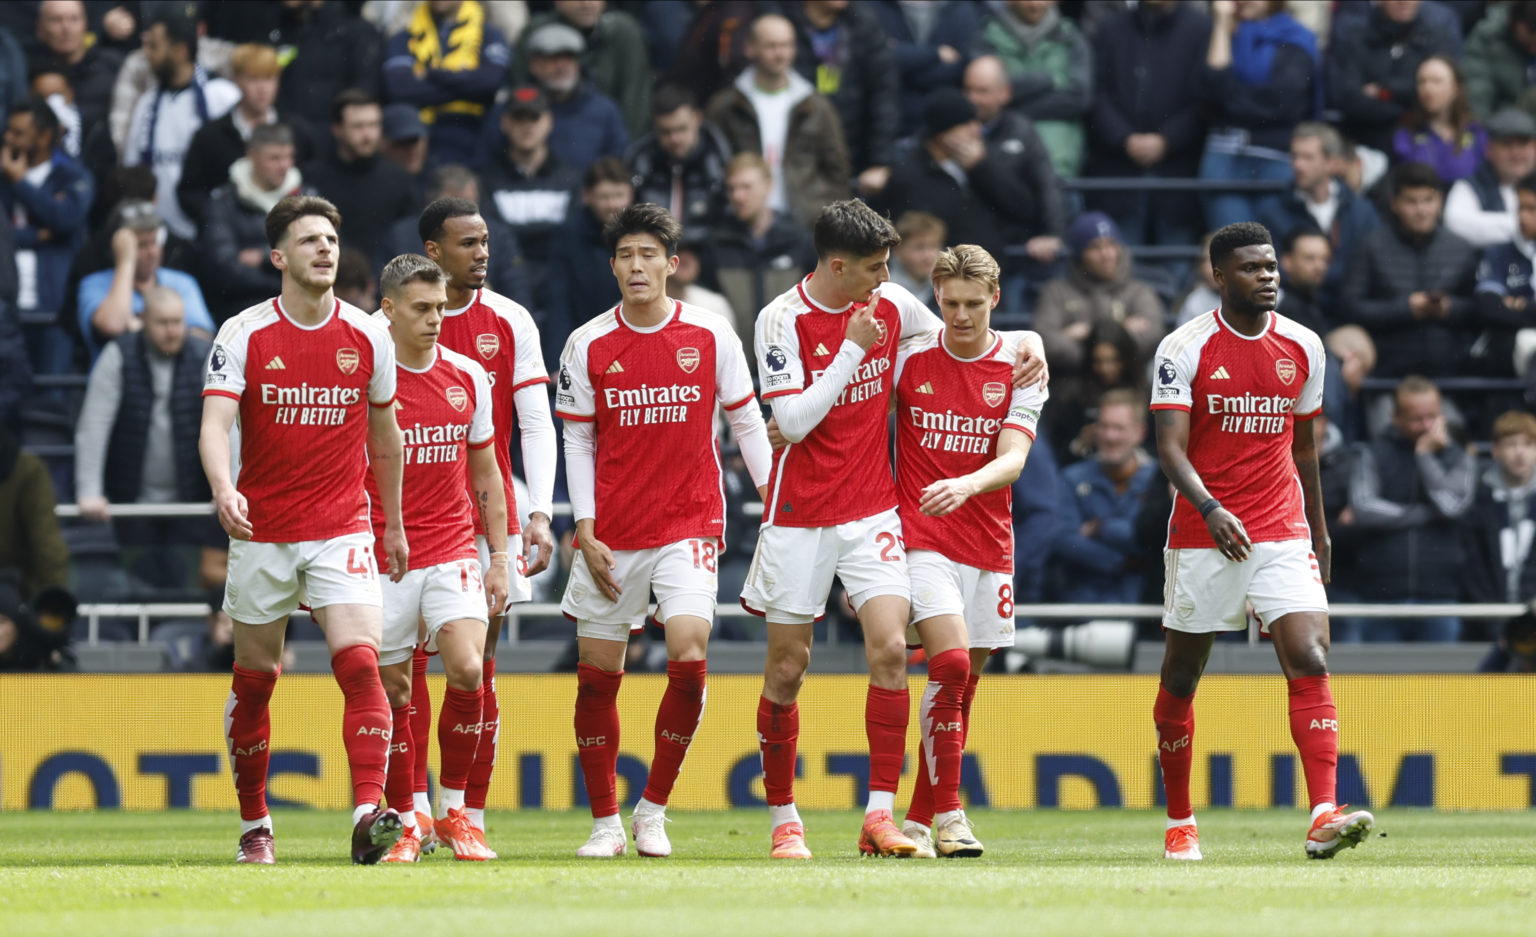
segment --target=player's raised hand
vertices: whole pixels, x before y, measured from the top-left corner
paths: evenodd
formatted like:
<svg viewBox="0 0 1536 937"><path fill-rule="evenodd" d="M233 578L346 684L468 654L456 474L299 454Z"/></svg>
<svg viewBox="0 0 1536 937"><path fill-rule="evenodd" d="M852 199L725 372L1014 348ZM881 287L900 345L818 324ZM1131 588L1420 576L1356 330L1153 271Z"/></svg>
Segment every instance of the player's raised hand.
<svg viewBox="0 0 1536 937"><path fill-rule="evenodd" d="M505 610L510 589L509 557L504 554L492 557L490 565L482 578L487 600L489 618L493 621Z"/></svg>
<svg viewBox="0 0 1536 937"><path fill-rule="evenodd" d="M525 577L531 577L543 571L548 567L554 553L554 543L551 532L549 517L541 512L536 512L530 515L528 526L523 531L525 557L531 557L524 573Z"/></svg>
<svg viewBox="0 0 1536 937"><path fill-rule="evenodd" d="M408 546L403 526L386 524L383 540L384 549L388 564L388 573L391 582L400 582L408 569Z"/></svg>
<svg viewBox="0 0 1536 937"><path fill-rule="evenodd" d="M776 451L781 449L788 445L788 441L782 434L780 430L775 416L770 415L766 425L766 430L772 449Z"/></svg>
<svg viewBox="0 0 1536 937"><path fill-rule="evenodd" d="M861 307L855 307L848 319L845 336L867 351L877 342L882 334L880 324L873 315L880 299L879 289L872 292L868 301Z"/></svg>
<svg viewBox="0 0 1536 937"><path fill-rule="evenodd" d="M1235 562L1241 562L1247 559L1252 550L1253 545L1242 523L1235 515L1223 508L1217 507L1207 518L1208 528L1216 546L1223 556Z"/></svg>
<svg viewBox="0 0 1536 937"><path fill-rule="evenodd" d="M214 497L214 501L221 526L232 539L241 540L250 540L254 532L248 518L249 505L247 499L235 489L223 495Z"/></svg>
<svg viewBox="0 0 1536 937"><path fill-rule="evenodd" d="M616 565L612 551L604 544L596 539L582 537L580 541L580 549L594 580L605 597L611 602L616 602L622 590L613 575Z"/></svg>
<svg viewBox="0 0 1536 937"><path fill-rule="evenodd" d="M1036 385L1044 387L1049 383L1050 375L1044 352L1043 343L1037 333L1030 331L1024 333L1017 354L1013 375L1012 386L1020 389Z"/></svg>
<svg viewBox="0 0 1536 937"><path fill-rule="evenodd" d="M963 479L952 478L938 480L922 490L919 508L925 515L939 517L947 515L960 507L975 494L974 486Z"/></svg>

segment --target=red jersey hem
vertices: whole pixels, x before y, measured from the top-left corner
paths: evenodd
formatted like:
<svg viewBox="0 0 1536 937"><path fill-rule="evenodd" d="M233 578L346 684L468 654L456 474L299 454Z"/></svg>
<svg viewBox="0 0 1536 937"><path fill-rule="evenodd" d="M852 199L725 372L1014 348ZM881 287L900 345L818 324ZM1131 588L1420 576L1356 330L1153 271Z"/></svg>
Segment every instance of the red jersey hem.
<svg viewBox="0 0 1536 937"><path fill-rule="evenodd" d="M545 375L534 378L531 378L515 385L510 389L513 393L522 388L539 384L548 384L550 381L549 376Z"/></svg>
<svg viewBox="0 0 1536 937"><path fill-rule="evenodd" d="M206 389L201 393L204 397L217 395L226 397L237 401L241 401L241 395L231 391L222 389Z"/></svg>
<svg viewBox="0 0 1536 937"><path fill-rule="evenodd" d="M1185 412L1191 412L1191 408L1189 405L1176 403L1154 403L1150 405L1149 409L1154 411L1158 410L1171 409L1181 410Z"/></svg>
<svg viewBox="0 0 1536 937"><path fill-rule="evenodd" d="M1295 541L1311 544L1311 537L1281 536L1261 536L1249 538L1251 543L1279 543ZM1213 542L1201 543L1174 543L1170 541L1166 544L1164 549L1206 549L1215 550L1219 549Z"/></svg>
<svg viewBox="0 0 1536 937"><path fill-rule="evenodd" d="M711 540L723 545L723 536L724 524L722 519L716 532L688 533L656 540L650 540L634 542L620 541L603 537L599 533L598 540L614 551L635 551L662 547L687 540ZM573 545L577 544L573 537Z"/></svg>
<svg viewBox="0 0 1536 937"><path fill-rule="evenodd" d="M381 403L370 400L369 402L370 406L377 408L383 408L392 406L395 402L397 398L392 396L389 400Z"/></svg>
<svg viewBox="0 0 1536 937"><path fill-rule="evenodd" d="M954 563L984 571L1012 575L1014 571L1012 562L993 564L977 562L972 558L960 557L946 547L927 543L922 541L913 541L907 537L906 552L910 554L912 550L919 550L937 553Z"/></svg>
<svg viewBox="0 0 1536 937"><path fill-rule="evenodd" d="M567 413L557 409L554 414L561 419L583 422L595 422L595 414L591 415L579 415Z"/></svg>
<svg viewBox="0 0 1536 937"><path fill-rule="evenodd" d="M482 449L491 445L495 442L495 435L479 443L470 442L467 446L471 449Z"/></svg>
<svg viewBox="0 0 1536 937"><path fill-rule="evenodd" d="M349 527L338 530L329 529L315 531L316 536L293 536L275 537L255 536L251 537L249 542L292 544L317 541L328 541L351 535L363 533L373 535L371 520L365 519ZM301 529L301 533L306 532Z"/></svg>
<svg viewBox="0 0 1536 937"><path fill-rule="evenodd" d="M1036 439L1036 432L1021 424L1005 422L1002 427L1015 429L1023 433L1033 441Z"/></svg>
<svg viewBox="0 0 1536 937"><path fill-rule="evenodd" d="M737 402L724 405L724 409L728 411L732 411L739 408L754 399L755 394L749 394Z"/></svg>
<svg viewBox="0 0 1536 937"><path fill-rule="evenodd" d="M801 522L796 519L785 521L774 519L769 522L767 526L775 526L801 528L810 528L831 527L867 519L888 511L897 509L899 503L894 501L889 504L869 511L862 511L844 516L840 515L830 519L807 522Z"/></svg>
<svg viewBox="0 0 1536 937"><path fill-rule="evenodd" d="M789 388L781 390L775 391L762 395L761 399L765 401L776 397L802 393L804 388Z"/></svg>

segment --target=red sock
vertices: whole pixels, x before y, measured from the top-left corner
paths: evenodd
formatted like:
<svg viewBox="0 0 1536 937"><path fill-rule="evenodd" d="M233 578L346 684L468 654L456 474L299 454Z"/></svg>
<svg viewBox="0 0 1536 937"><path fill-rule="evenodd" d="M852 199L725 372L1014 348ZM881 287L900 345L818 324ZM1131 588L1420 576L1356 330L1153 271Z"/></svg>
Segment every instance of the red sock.
<svg viewBox="0 0 1536 937"><path fill-rule="evenodd" d="M403 706L392 709L392 733L385 784L385 794L388 806L403 814L413 811L413 792L415 760L415 748L410 703Z"/></svg>
<svg viewBox="0 0 1536 937"><path fill-rule="evenodd" d="M429 657L424 650L417 648L414 653L412 675L411 725L414 748L412 793L425 793L429 791L429 740L431 735L432 709L429 687L426 679Z"/></svg>
<svg viewBox="0 0 1536 937"><path fill-rule="evenodd" d="M757 714L757 731L759 736L766 802L771 806L793 804L797 740L799 733L798 703L781 705L761 697Z"/></svg>
<svg viewBox="0 0 1536 937"><path fill-rule="evenodd" d="M620 725L616 699L624 671L607 672L586 664L578 664L578 688L574 722L579 759L586 785L593 818L601 818L617 814L619 810L616 791L615 774L620 738Z"/></svg>
<svg viewBox="0 0 1536 937"><path fill-rule="evenodd" d="M934 794L927 770L918 770L911 802L905 819L931 827L935 813ZM964 746L968 738L971 708L977 692L980 674L968 670L969 676L966 682L960 705L962 767ZM920 756L924 759L922 763L925 767L930 756L928 736L924 734L920 738ZM930 664L930 682L933 673ZM960 777L957 773L957 786Z"/></svg>
<svg viewBox="0 0 1536 937"><path fill-rule="evenodd" d="M446 688L438 723L438 737L441 760L440 783L442 787L454 790L465 790L469 780L477 751L483 735L482 721L484 684L472 692L450 687Z"/></svg>
<svg viewBox="0 0 1536 937"><path fill-rule="evenodd" d="M354 792L355 805L381 804L391 741L391 710L378 673L378 651L367 645L353 645L342 650L332 658L333 673L344 695L343 732Z"/></svg>
<svg viewBox="0 0 1536 937"><path fill-rule="evenodd" d="M1192 744L1194 729L1193 694L1187 697L1175 697L1159 684L1153 713L1158 739L1158 756L1162 771L1167 804L1167 815L1170 819L1181 820L1193 816L1190 801L1190 776L1193 759Z"/></svg>
<svg viewBox="0 0 1536 937"><path fill-rule="evenodd" d="M1338 730L1337 711L1332 697L1327 674L1299 678L1288 681L1289 701L1289 717L1292 736L1300 754L1311 806L1315 807L1321 803L1336 803L1336 789Z"/></svg>
<svg viewBox="0 0 1536 937"><path fill-rule="evenodd" d="M870 685L866 699L866 728L870 757L870 790L896 793L904 760L906 735L910 712L909 690L888 690Z"/></svg>
<svg viewBox="0 0 1536 937"><path fill-rule="evenodd" d="M234 665L231 690L226 707L224 722L232 772L243 821L256 820L268 815L265 793L270 757L270 725L268 704L279 672L261 673Z"/></svg>
<svg viewBox="0 0 1536 937"><path fill-rule="evenodd" d="M930 658L928 684L923 696L920 723L926 750L919 774L928 776L933 789L933 806L938 813L962 809L959 794L960 774L964 743L963 702L969 677L969 653L967 649L954 649Z"/></svg>
<svg viewBox="0 0 1536 937"><path fill-rule="evenodd" d="M962 742L968 741L969 725L972 706L976 696L981 675L979 672L970 672L962 702Z"/></svg>
<svg viewBox="0 0 1536 937"><path fill-rule="evenodd" d="M929 737L923 733L920 737L920 762L914 783L914 788L910 804L904 820L931 827L935 812L933 787L927 767L931 756ZM923 701L920 705L920 717L923 711L922 707L928 705L927 689Z"/></svg>
<svg viewBox="0 0 1536 937"><path fill-rule="evenodd" d="M659 805L666 805L689 746L700 722L706 699L706 661L668 661L668 684L658 708L655 725L655 744L654 755L643 796L646 800Z"/></svg>
<svg viewBox="0 0 1536 937"><path fill-rule="evenodd" d="M485 809L499 738L499 708L495 685L495 659L483 661L483 671L479 744L475 752L473 764L468 777L466 792L466 808Z"/></svg>

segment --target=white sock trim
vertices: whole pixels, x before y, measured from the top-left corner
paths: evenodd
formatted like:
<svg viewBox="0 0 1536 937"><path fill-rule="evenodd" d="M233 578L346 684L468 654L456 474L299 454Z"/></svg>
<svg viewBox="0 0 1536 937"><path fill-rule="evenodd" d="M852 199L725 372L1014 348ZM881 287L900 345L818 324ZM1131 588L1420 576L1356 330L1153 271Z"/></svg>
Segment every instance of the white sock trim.
<svg viewBox="0 0 1536 937"><path fill-rule="evenodd" d="M1336 808L1336 804L1325 802L1319 804L1311 810L1311 814L1310 819L1315 822L1318 817L1324 814L1332 811Z"/></svg>
<svg viewBox="0 0 1536 937"><path fill-rule="evenodd" d="M447 818L449 809L465 809L465 791L441 787L439 793L439 818Z"/></svg>
<svg viewBox="0 0 1536 937"><path fill-rule="evenodd" d="M413 811L431 817L433 814L430 796L427 792L417 792L413 794Z"/></svg>
<svg viewBox="0 0 1536 937"><path fill-rule="evenodd" d="M273 826L271 817L269 815L253 820L241 820L241 836L257 828L265 827L270 831Z"/></svg>
<svg viewBox="0 0 1536 937"><path fill-rule="evenodd" d="M871 790L866 809L866 814L879 810L894 811L894 804L895 792Z"/></svg>
<svg viewBox="0 0 1536 937"><path fill-rule="evenodd" d="M634 816L643 816L655 814L664 814L666 809L665 805L654 803L643 797L638 802L634 811Z"/></svg>
<svg viewBox="0 0 1536 937"><path fill-rule="evenodd" d="M594 833L606 828L620 831L624 830L621 818L619 814L614 814L606 817L594 818L593 827Z"/></svg>
<svg viewBox="0 0 1536 937"><path fill-rule="evenodd" d="M792 802L784 805L769 805L769 810L771 827L775 829L786 823L800 823L801 819L795 804Z"/></svg>
<svg viewBox="0 0 1536 937"><path fill-rule="evenodd" d="M352 820L354 825L360 821L365 816L377 810L379 805L370 803L358 804L354 809Z"/></svg>
<svg viewBox="0 0 1536 937"><path fill-rule="evenodd" d="M1192 813L1189 817L1176 820L1171 818L1167 820L1167 829L1171 829L1182 826L1196 826L1196 820Z"/></svg>

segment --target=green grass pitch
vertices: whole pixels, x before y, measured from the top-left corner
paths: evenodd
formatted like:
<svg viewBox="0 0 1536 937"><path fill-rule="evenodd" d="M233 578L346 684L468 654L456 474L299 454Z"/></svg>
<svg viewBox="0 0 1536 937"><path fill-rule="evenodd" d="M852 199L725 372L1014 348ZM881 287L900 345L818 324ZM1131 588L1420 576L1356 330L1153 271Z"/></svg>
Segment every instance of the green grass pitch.
<svg viewBox="0 0 1536 937"><path fill-rule="evenodd" d="M275 815L279 865L237 868L232 861L239 826L232 815L197 813L13 813L0 815L0 934L18 937L76 934L268 935L549 935L580 934L811 937L818 935L1197 935L1530 935L1536 923L1536 815L1386 811L1368 841L1328 862L1303 858L1304 812L1208 810L1200 815L1205 862L1175 863L1161 859L1162 816L1156 812L1108 811L974 812L987 855L976 860L860 860L854 847L860 817L852 813L807 814L809 842L818 857L810 863L769 862L765 812L679 814L669 828L675 855L669 859L576 860L571 853L590 829L587 816L573 813L491 814L489 840L504 858L485 864L457 863L441 852L412 867L352 867L347 860L348 815L288 810Z"/></svg>

